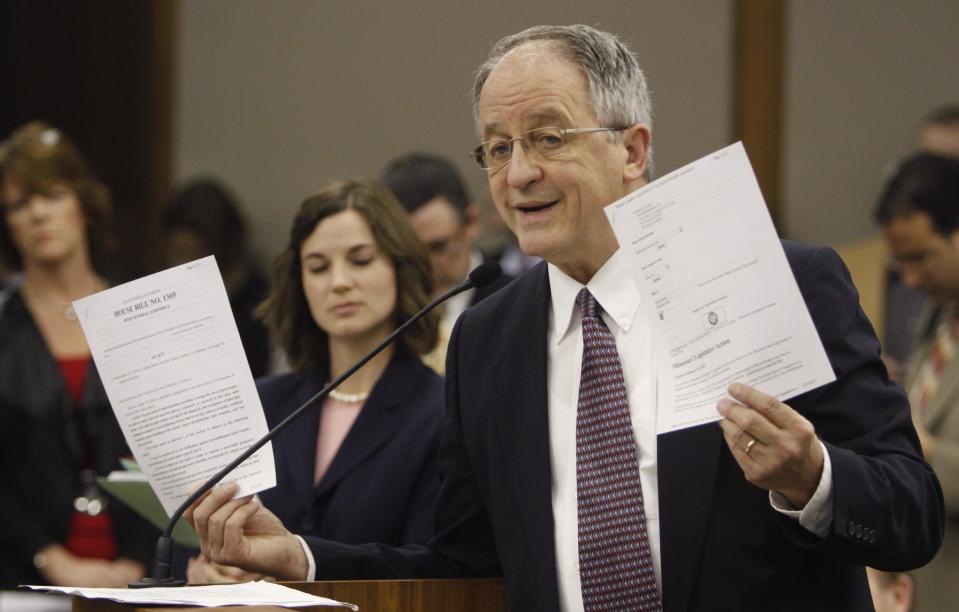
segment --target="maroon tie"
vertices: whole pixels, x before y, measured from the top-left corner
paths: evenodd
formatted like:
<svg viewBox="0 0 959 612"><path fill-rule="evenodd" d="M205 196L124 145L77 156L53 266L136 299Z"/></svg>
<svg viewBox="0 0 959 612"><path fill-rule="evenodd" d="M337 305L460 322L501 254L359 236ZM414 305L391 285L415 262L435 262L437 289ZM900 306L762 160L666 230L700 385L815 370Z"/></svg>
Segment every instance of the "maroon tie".
<svg viewBox="0 0 959 612"><path fill-rule="evenodd" d="M586 611L615 610L660 611L661 607L649 546L635 440L631 424L626 387L613 336L603 321L595 298L584 287L575 299L582 312L583 353L576 428L579 560L584 607Z"/></svg>

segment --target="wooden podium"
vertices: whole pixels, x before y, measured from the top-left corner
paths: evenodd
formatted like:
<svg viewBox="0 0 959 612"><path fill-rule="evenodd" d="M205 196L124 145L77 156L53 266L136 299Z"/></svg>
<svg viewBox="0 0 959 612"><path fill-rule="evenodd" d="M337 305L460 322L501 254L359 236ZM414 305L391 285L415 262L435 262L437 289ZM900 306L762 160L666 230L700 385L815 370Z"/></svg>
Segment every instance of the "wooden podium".
<svg viewBox="0 0 959 612"><path fill-rule="evenodd" d="M509 612L508 595L505 583L502 579L467 579L445 580L428 580L327 581L305 582L286 582L282 584L311 594L358 605L363 612ZM314 607L289 608L254 606L215 608L201 608L174 606L136 606L99 599L87 599L75 597L73 601L73 612L203 612L213 610L226 609L238 612L259 612L289 610L308 612L332 612L349 610L348 608Z"/></svg>

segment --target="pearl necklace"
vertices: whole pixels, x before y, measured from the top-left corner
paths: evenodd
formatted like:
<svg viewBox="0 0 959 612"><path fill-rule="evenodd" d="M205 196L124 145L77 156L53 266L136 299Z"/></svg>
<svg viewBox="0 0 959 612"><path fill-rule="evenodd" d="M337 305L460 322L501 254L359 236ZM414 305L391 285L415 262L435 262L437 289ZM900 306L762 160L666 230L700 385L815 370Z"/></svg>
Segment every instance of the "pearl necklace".
<svg viewBox="0 0 959 612"><path fill-rule="evenodd" d="M354 394L345 394L334 389L329 392L329 396L334 400L345 403L357 403L365 401L369 397L369 392Z"/></svg>

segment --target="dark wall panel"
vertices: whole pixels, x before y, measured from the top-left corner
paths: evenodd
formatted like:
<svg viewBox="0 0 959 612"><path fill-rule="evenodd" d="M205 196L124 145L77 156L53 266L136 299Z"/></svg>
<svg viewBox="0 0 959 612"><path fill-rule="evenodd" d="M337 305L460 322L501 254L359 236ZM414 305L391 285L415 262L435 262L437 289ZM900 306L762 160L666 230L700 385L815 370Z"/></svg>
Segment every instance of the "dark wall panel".
<svg viewBox="0 0 959 612"><path fill-rule="evenodd" d="M156 142L157 134L152 125L170 111L156 106L157 54L167 52L156 36L156 6L146 0L100 0L89 2L6 0L0 4L0 53L3 78L0 100L0 132L4 138L16 127L34 118L46 119L61 128L73 139L112 192L117 223L119 250L110 270L103 270L116 280L123 280L148 270L154 233L151 226L158 193L166 186L158 184L156 155L169 155L169 147Z"/></svg>

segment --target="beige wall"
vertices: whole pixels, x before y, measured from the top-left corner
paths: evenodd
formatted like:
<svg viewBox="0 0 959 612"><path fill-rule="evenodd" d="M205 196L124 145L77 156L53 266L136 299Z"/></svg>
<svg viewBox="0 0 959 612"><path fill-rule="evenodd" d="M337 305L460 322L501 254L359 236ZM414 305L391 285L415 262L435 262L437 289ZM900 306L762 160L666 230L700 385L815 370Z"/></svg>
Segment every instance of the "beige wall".
<svg viewBox="0 0 959 612"><path fill-rule="evenodd" d="M255 0L209 0L179 3L174 173L178 180L200 172L216 174L232 185L243 201L254 228L254 247L263 261L283 245L292 214L304 195L331 178L375 174L390 158L413 148L437 151L455 159L472 186L474 197L485 197L485 176L465 154L475 145L467 93L472 72L498 37L538 23L589 23L618 33L637 50L650 80L655 106L655 142L658 168L663 173L729 142L731 138L731 0L665 0L624 2L609 0L552 0L548 2L497 1L470 3L409 0L398 2Z"/></svg>
<svg viewBox="0 0 959 612"><path fill-rule="evenodd" d="M655 105L655 137L658 170L663 173L732 141L732 0L582 1L447 3L413 0L393 3L287 0L210 0L180 3L175 119L175 177L181 179L204 171L222 177L237 190L254 225L254 247L264 262L283 244L291 214L304 195L336 176L373 175L393 156L413 148L440 152L455 158L478 200L485 197L485 176L474 169L465 154L475 143L467 96L471 72L498 37L536 23L589 23L615 31L637 50L650 79ZM787 13L783 171L784 230L789 238L838 245L873 233L869 214L885 168L911 147L916 120L930 107L945 100L959 101L959 83L954 65L959 57L959 3L950 1L804 0L789 2Z"/></svg>
<svg viewBox="0 0 959 612"><path fill-rule="evenodd" d="M886 167L913 146L915 126L922 115L931 107L945 101L959 102L959 2L919 0L904 2L865 0L804 0L790 2L788 16L784 172L785 233L800 240L837 245L875 233L870 217Z"/></svg>

